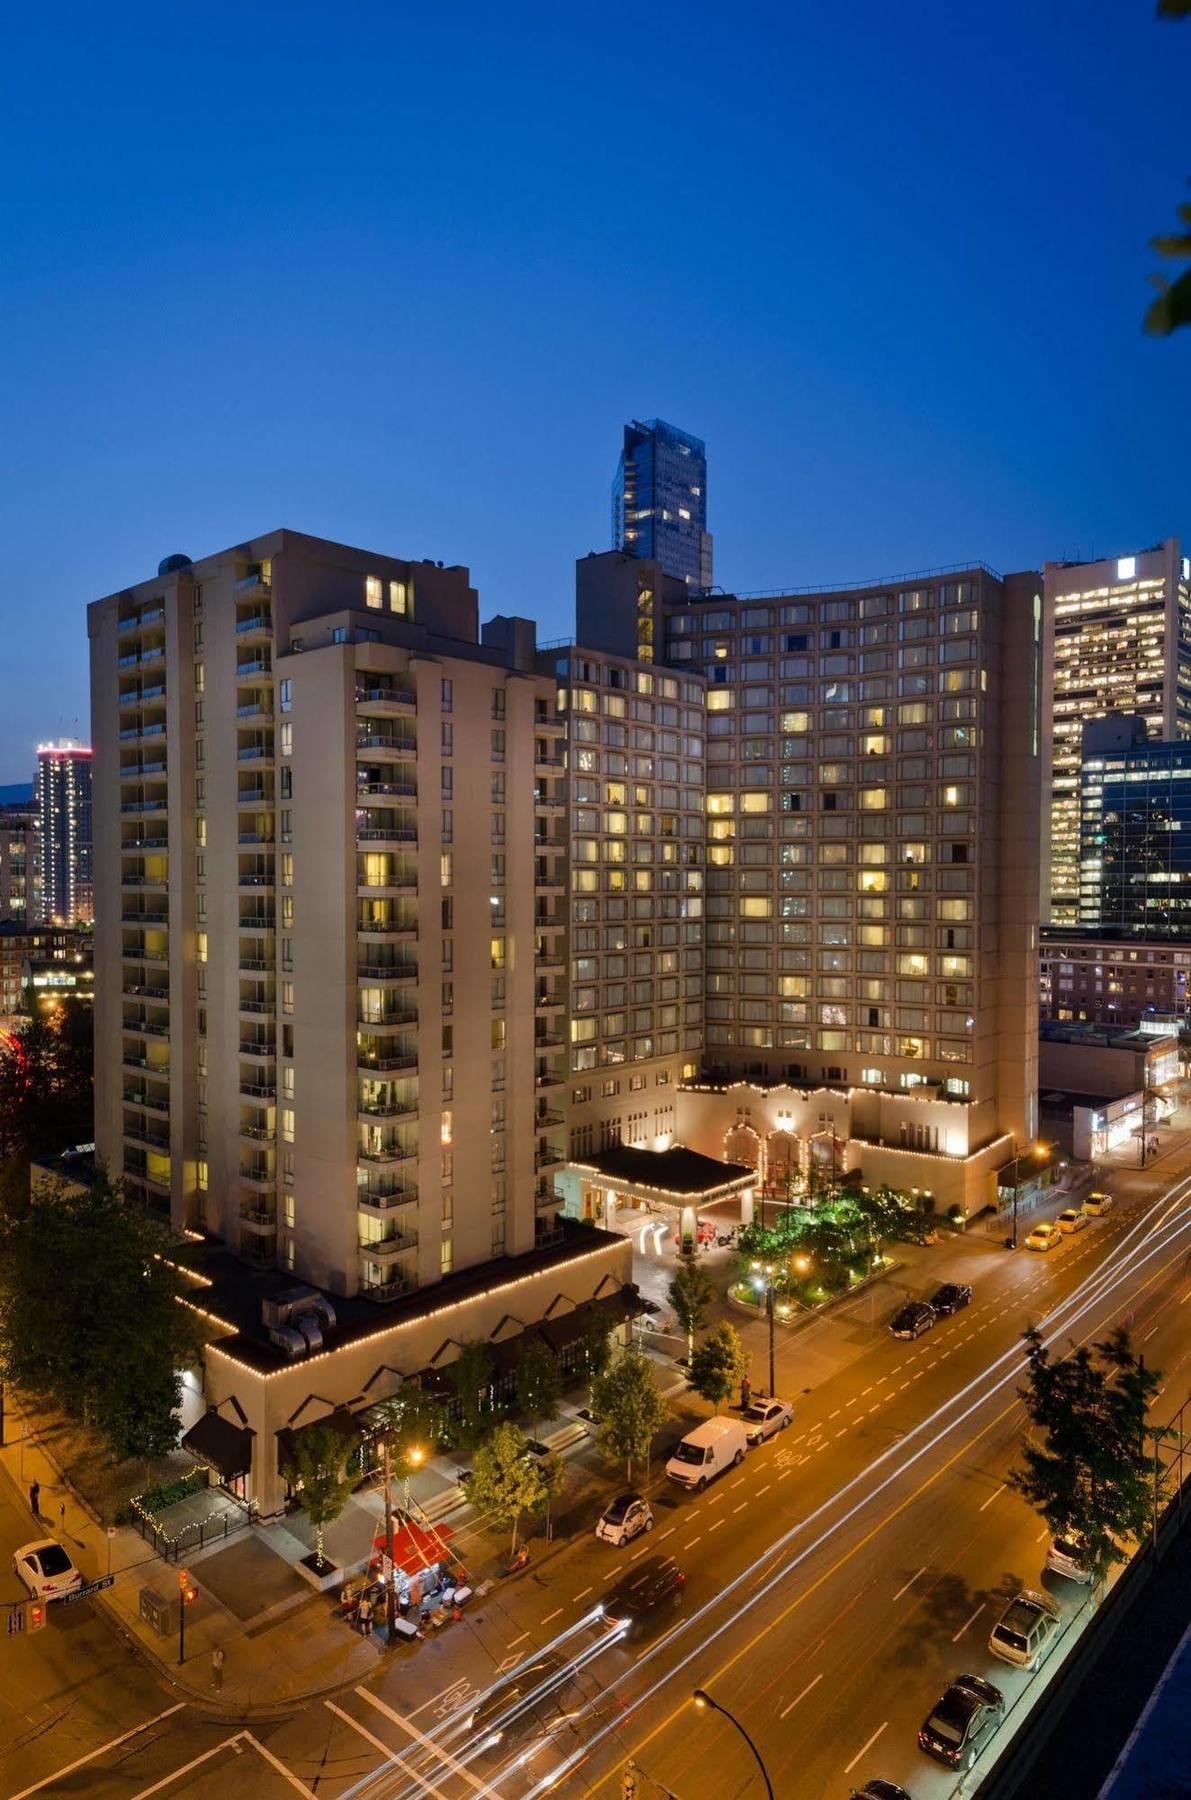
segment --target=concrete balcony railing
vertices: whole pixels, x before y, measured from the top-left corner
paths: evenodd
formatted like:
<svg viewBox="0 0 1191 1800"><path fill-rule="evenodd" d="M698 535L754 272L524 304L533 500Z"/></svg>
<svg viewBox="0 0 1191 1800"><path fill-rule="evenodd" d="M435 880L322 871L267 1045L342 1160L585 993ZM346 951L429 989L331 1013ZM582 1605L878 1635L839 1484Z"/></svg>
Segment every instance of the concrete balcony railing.
<svg viewBox="0 0 1191 1800"><path fill-rule="evenodd" d="M411 1275L395 1275L391 1278L380 1282L361 1279L359 1287L360 1294L365 1298L381 1304L402 1297L416 1291L418 1281Z"/></svg>

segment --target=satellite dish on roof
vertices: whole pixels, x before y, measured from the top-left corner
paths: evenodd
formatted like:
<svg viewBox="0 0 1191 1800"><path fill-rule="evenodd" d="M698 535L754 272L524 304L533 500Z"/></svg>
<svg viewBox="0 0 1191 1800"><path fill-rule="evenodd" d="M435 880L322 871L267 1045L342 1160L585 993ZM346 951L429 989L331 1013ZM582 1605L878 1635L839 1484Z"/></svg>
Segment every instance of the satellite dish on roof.
<svg viewBox="0 0 1191 1800"><path fill-rule="evenodd" d="M192 566L192 559L182 553L174 553L161 560L158 566L158 574L162 576L174 573Z"/></svg>

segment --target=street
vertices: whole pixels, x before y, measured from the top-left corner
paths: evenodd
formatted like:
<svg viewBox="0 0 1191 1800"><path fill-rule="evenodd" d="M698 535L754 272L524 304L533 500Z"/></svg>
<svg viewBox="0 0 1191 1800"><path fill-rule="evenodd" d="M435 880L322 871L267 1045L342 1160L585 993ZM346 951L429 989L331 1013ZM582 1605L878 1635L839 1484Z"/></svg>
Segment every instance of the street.
<svg viewBox="0 0 1191 1800"><path fill-rule="evenodd" d="M875 1327L863 1297L843 1315L850 1355L803 1399L799 1333L781 1341L778 1380L798 1401L794 1424L699 1496L683 1496L654 1474L655 1531L620 1552L583 1535L499 1589L453 1629L282 1718L253 1722L204 1716L131 1666L97 1619L68 1622L56 1612L39 1638L8 1643L9 1670L38 1663L28 1716L21 1691L5 1690L6 1796L86 1794L100 1800L143 1800L155 1793L227 1800L292 1793L388 1800L397 1795L535 1794L556 1783L569 1792L617 1792L627 1758L636 1759L638 1796L762 1792L755 1763L728 1721L692 1707L696 1685L735 1713L761 1752L778 1795L842 1795L876 1773L902 1782L918 1800L954 1792L957 1780L918 1751L915 1732L950 1676L965 1669L991 1678L1010 1701L1044 1684L1062 1649L1032 1678L988 1655L987 1634L1016 1588L1040 1585L1046 1532L1005 1483L1022 1431L1020 1331L1034 1321L1060 1342L1098 1336L1121 1317L1166 1383L1157 1413L1173 1412L1187 1392L1191 1183L1180 1177L1191 1158L1171 1158L1160 1176L1113 1183L1131 1198L1048 1255L1008 1254L983 1234L946 1243L921 1270L920 1294L947 1277L974 1283L973 1304L912 1343L894 1341L882 1327L897 1295L878 1295ZM626 1566L672 1553L686 1575L681 1606L640 1642L625 1642L596 1609ZM488 1746L467 1726L476 1698L549 1646L574 1676ZM88 1698L53 1735L36 1735L36 1692L67 1712L75 1687ZM1046 1581L1074 1631L1087 1592L1055 1577ZM5 1502L5 1553L29 1525ZM75 1639L90 1671L80 1682Z"/></svg>

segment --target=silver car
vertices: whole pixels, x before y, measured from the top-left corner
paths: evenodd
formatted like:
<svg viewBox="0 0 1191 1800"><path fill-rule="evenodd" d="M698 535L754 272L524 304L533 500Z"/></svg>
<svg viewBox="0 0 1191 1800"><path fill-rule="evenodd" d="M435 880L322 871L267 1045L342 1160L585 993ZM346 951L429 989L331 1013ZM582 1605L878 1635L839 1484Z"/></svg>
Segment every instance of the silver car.
<svg viewBox="0 0 1191 1800"><path fill-rule="evenodd" d="M1087 1554L1083 1544L1073 1537L1058 1537L1051 1540L1047 1550L1045 1565L1046 1569L1060 1574L1077 1583L1086 1584L1092 1580L1093 1572L1087 1565Z"/></svg>
<svg viewBox="0 0 1191 1800"><path fill-rule="evenodd" d="M756 1396L744 1411L743 1416L747 1440L750 1446L755 1446L788 1427L795 1415L792 1403L769 1397Z"/></svg>
<svg viewBox="0 0 1191 1800"><path fill-rule="evenodd" d="M1060 1621L1059 1613L1047 1596L1035 1590L1026 1589L1012 1599L990 1635L989 1650L1003 1661L1031 1670L1038 1667L1056 1640Z"/></svg>

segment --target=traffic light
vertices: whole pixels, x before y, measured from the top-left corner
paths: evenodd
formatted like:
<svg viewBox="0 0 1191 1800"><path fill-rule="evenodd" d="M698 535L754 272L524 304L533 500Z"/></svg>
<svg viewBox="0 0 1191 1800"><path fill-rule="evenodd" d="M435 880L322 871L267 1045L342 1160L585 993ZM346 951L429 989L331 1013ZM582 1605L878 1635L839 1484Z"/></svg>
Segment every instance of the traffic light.
<svg viewBox="0 0 1191 1800"><path fill-rule="evenodd" d="M29 1632L34 1632L44 1628L47 1618L47 1608L44 1602L32 1601L27 1604L27 1628Z"/></svg>
<svg viewBox="0 0 1191 1800"><path fill-rule="evenodd" d="M197 1596L197 1591L188 1570L180 1570L178 1576L179 1588L183 1607L193 1603Z"/></svg>

